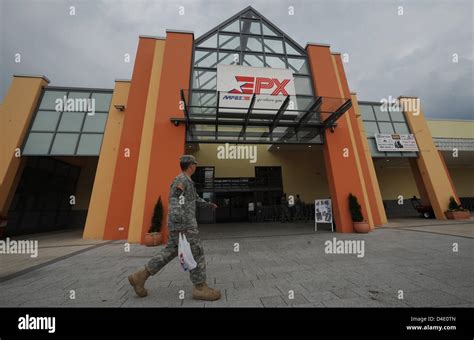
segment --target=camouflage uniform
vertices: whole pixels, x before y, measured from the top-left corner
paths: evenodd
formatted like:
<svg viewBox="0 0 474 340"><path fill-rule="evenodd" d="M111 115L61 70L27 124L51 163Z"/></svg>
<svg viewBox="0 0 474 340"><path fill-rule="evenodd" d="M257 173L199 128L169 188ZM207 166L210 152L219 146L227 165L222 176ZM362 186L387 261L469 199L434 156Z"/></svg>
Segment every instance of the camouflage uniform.
<svg viewBox="0 0 474 340"><path fill-rule="evenodd" d="M168 215L168 224L169 234L167 246L153 257L146 265L147 270L153 275L160 271L163 267L178 255L179 232L184 233L190 245L193 256L197 264L196 268L190 271L190 276L191 280L194 285L206 282L206 266L203 247L199 235L196 218L196 206L211 206L211 204L198 196L193 181L186 174L182 173L175 178L170 187ZM183 190L179 189L177 184L181 184Z"/></svg>

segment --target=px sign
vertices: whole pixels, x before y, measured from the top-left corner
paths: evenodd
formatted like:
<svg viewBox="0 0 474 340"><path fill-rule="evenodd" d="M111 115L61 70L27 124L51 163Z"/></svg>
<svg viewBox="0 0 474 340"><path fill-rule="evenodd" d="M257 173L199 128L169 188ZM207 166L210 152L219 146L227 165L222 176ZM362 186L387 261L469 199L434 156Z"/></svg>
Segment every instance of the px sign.
<svg viewBox="0 0 474 340"><path fill-rule="evenodd" d="M257 77L237 75L235 77L236 81L240 84L238 89L232 89L229 93L254 94L258 94L267 93L267 91L271 91L270 95L279 95L279 94L287 96L289 95L286 87L290 83L291 79L283 79L263 77Z"/></svg>
<svg viewBox="0 0 474 340"><path fill-rule="evenodd" d="M246 112L252 95L256 95L253 113L259 113L258 109L266 109L260 113L266 113L273 112L268 110L279 109L286 97L295 95L295 89L293 76L291 71L286 69L251 67L232 65L217 65L217 89L220 93L219 98L219 106L229 108L243 108L242 112ZM227 110L230 112L239 112L241 111ZM294 102L292 109L296 109Z"/></svg>

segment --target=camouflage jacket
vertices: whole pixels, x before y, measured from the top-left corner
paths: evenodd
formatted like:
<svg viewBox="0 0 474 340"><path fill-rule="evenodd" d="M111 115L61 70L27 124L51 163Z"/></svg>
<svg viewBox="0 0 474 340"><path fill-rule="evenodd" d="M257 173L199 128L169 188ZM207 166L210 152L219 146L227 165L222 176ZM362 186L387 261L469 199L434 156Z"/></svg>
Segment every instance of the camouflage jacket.
<svg viewBox="0 0 474 340"><path fill-rule="evenodd" d="M168 227L170 231L175 230L179 230L193 228L197 228L196 213L196 206L204 207L211 206L211 204L200 197L198 195L195 188L194 183L188 176L183 173L181 173L174 179L170 187L168 213ZM178 183L182 185L183 190L177 188Z"/></svg>

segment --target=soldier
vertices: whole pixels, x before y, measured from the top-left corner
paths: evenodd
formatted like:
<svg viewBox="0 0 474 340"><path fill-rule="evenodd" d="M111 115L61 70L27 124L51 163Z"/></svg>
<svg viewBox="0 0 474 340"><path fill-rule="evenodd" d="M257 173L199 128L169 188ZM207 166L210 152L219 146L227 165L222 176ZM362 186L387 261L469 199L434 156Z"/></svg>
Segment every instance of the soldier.
<svg viewBox="0 0 474 340"><path fill-rule="evenodd" d="M193 182L191 178L196 169L196 159L191 155L183 155L180 159L180 165L182 172L173 181L171 185L169 195L168 222L169 236L167 245L146 264L144 268L133 274L128 277L130 283L139 297L144 297L148 294L144 286L146 281L150 275L153 275L160 271L165 265L176 257L178 253L179 232L185 233L187 239L190 244L192 253L194 258L197 263L197 267L190 271L190 278L194 286L192 298L196 299L212 301L220 299L221 295L220 291L207 286L206 279L206 265L202 243L199 236L198 228L196 218L196 205L215 208L218 206L214 203L210 203L198 196Z"/></svg>

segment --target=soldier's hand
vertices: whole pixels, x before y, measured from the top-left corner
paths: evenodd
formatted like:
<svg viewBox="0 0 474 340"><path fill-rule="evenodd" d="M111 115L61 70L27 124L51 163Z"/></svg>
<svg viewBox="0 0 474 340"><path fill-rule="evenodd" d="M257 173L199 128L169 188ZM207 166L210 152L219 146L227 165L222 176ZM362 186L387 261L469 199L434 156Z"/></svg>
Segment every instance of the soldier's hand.
<svg viewBox="0 0 474 340"><path fill-rule="evenodd" d="M217 204L211 202L210 204L212 209L213 208L214 209L218 207L218 205L215 205Z"/></svg>

